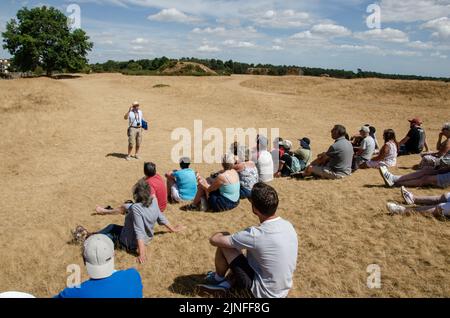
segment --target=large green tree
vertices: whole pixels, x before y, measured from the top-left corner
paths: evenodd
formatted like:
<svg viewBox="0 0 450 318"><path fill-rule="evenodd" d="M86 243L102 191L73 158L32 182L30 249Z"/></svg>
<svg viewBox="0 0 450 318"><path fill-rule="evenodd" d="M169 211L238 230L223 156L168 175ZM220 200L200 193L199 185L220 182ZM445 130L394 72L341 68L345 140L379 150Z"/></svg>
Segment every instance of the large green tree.
<svg viewBox="0 0 450 318"><path fill-rule="evenodd" d="M68 25L68 18L60 11L52 7L44 6L32 9L22 8L17 13L17 19L13 19L8 22L6 26L6 31L2 34L4 43L3 48L9 51L13 58L12 60L15 67L21 71L33 71L38 66L42 67L49 77L55 71L65 71L74 72L83 69L87 64L87 54L93 47L93 43L89 42L89 38L83 30L79 29L71 31Z"/></svg>

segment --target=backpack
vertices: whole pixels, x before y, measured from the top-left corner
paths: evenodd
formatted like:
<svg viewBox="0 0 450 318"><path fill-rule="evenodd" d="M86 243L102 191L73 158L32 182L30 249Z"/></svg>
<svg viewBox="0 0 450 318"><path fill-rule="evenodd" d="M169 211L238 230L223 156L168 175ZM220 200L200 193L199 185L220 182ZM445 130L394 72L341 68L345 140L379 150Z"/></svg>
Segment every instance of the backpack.
<svg viewBox="0 0 450 318"><path fill-rule="evenodd" d="M291 156L292 161L291 166L290 168L288 165L290 172L291 170L291 174L294 174L302 171L302 167L300 163L300 161L295 155Z"/></svg>

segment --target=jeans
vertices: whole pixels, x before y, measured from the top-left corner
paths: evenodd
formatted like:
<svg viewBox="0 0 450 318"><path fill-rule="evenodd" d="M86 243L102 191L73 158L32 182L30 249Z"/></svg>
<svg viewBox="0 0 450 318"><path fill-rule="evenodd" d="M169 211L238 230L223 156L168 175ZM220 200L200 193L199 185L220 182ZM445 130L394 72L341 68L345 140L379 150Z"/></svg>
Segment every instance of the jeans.
<svg viewBox="0 0 450 318"><path fill-rule="evenodd" d="M107 236L113 241L114 245L118 245L120 244L119 240L121 232L123 228L123 226L116 225L114 224L110 224L105 228L100 231L97 232L97 234L103 234Z"/></svg>

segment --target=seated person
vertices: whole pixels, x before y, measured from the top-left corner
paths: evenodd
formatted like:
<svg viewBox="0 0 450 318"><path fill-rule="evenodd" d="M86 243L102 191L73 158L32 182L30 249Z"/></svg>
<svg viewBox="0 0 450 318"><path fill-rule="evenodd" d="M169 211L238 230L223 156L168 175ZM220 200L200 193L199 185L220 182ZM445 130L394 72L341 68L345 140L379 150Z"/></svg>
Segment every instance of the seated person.
<svg viewBox="0 0 450 318"><path fill-rule="evenodd" d="M293 161L292 156L291 157L292 153L290 151L292 147L292 142L288 140L285 140L280 143L280 149L284 150L283 151L283 155L280 158L279 162L279 166L275 174L275 177L288 177L293 173L292 168Z"/></svg>
<svg viewBox="0 0 450 318"><path fill-rule="evenodd" d="M439 166L442 160L446 160L450 161L450 123L444 124L440 133L439 132L438 141L436 147L438 152L432 153L427 153L422 156L421 162L419 165L420 169L433 169Z"/></svg>
<svg viewBox="0 0 450 318"><path fill-rule="evenodd" d="M284 154L285 152L283 148L281 147L280 146L283 141L283 138L279 137L276 137L273 141L273 148L271 152L272 159L273 163L273 171L276 172L277 172L279 167L280 159Z"/></svg>
<svg viewBox="0 0 450 318"><path fill-rule="evenodd" d="M243 162L244 160L246 147L241 145L236 141L231 144L230 149L231 153L235 156L235 161L238 162Z"/></svg>
<svg viewBox="0 0 450 318"><path fill-rule="evenodd" d="M274 164L271 153L267 152L268 141L266 137L262 135L258 135L257 140L257 149L256 154L253 160L256 164L258 171L259 176L259 180L265 182L269 182L273 180L274 176Z"/></svg>
<svg viewBox="0 0 450 318"><path fill-rule="evenodd" d="M300 144L300 148L295 151L294 154L300 162L301 167L301 171L305 170L305 169L310 163L312 159L311 142L309 138L305 137L301 139L299 139Z"/></svg>
<svg viewBox="0 0 450 318"><path fill-rule="evenodd" d="M359 166L371 159L373 154L375 150L375 141L370 135L370 129L366 126L362 126L359 132L362 139L359 146L354 148L354 153L352 166L353 170L358 170Z"/></svg>
<svg viewBox="0 0 450 318"><path fill-rule="evenodd" d="M423 121L419 118L414 118L409 120L410 124L410 129L406 137L402 139L399 143L399 156L414 154L418 154L422 152L424 148L427 153L429 150L426 140L426 135L424 130L421 126Z"/></svg>
<svg viewBox="0 0 450 318"><path fill-rule="evenodd" d="M213 212L221 212L233 209L238 206L240 197L240 182L238 173L233 168L235 164L235 157L231 154L225 154L222 159L222 164L223 170L211 175L211 178L206 179L198 175L198 188L196 196L191 204L185 207L186 210L200 210L204 211L209 210Z"/></svg>
<svg viewBox="0 0 450 318"><path fill-rule="evenodd" d="M408 215L416 213L422 214L426 216L444 217L450 217L450 192L444 194L440 196L414 196L412 192L407 191L405 187L401 187L401 192L406 204L410 206L415 205L419 205L414 207L405 207L401 205L391 202L387 203L387 209L393 214L399 214Z"/></svg>
<svg viewBox="0 0 450 318"><path fill-rule="evenodd" d="M297 233L290 222L275 215L279 201L276 190L263 182L259 182L253 188L251 195L252 212L258 218L259 224L248 228L232 235L226 232L220 232L213 235L209 240L211 245L217 248L215 255L215 272L209 272L206 277L206 284L198 286L201 291L212 294L220 294L225 297L231 286L239 291L244 291L257 298L283 298L287 296L293 284L293 275L297 265L298 241ZM229 280L225 277L230 269L233 275L233 281ZM246 249L246 254L241 253Z"/></svg>
<svg viewBox="0 0 450 318"><path fill-rule="evenodd" d="M312 162L303 173L299 174L299 177L305 177L314 175L314 176L325 179L340 179L345 177L351 175L353 154L353 147L349 140L346 139L346 128L341 125L335 125L331 131L331 137L336 141L330 147L326 153L319 154L317 159Z"/></svg>
<svg viewBox="0 0 450 318"><path fill-rule="evenodd" d="M175 170L171 172L166 173L167 183L167 189L170 189L170 195L169 200L179 203L185 201L190 201L194 199L196 195L197 189L197 179L195 171L189 168L190 164L190 158L186 157L180 158L180 166L181 170Z"/></svg>
<svg viewBox="0 0 450 318"><path fill-rule="evenodd" d="M93 234L83 243L83 259L90 279L84 282L79 286L67 287L54 298L143 298L143 287L140 274L136 269L132 268L125 270L114 270L114 243L106 235L100 234Z"/></svg>
<svg viewBox="0 0 450 318"><path fill-rule="evenodd" d="M359 168L365 169L368 168L378 168L381 166L392 167L396 166L397 160L398 149L395 132L391 129L384 130L383 136L384 142L385 142L378 155L374 157L370 160L363 163Z"/></svg>
<svg viewBox="0 0 450 318"><path fill-rule="evenodd" d="M251 155L250 151L247 147L245 150L245 155L244 162L240 162L234 165L234 169L238 172L239 176L240 184L240 199L245 199L250 197L251 191L253 187L259 180L258 171L254 162L250 160Z"/></svg>
<svg viewBox="0 0 450 318"><path fill-rule="evenodd" d="M146 251L145 247L152 239L154 235L154 227L156 223L163 225L172 232L178 232L184 229L184 226L171 226L168 220L160 210L157 203L150 194L150 188L145 180L141 178L132 189L134 203L125 204L118 208L114 209L103 208L99 206L96 207L96 213L104 215L110 215L121 214L125 215L124 226L112 224L99 231L94 233L89 233L84 227L79 226L72 232L74 241L81 243L92 234L105 234L113 241L115 245L137 255L137 261L140 263L146 263Z"/></svg>
<svg viewBox="0 0 450 318"><path fill-rule="evenodd" d="M167 206L167 190L166 185L163 179L160 175L156 173L156 166L153 162L149 162L144 164L144 173L147 179L145 179L151 190L151 194L157 199L158 205L161 212L164 212Z"/></svg>
<svg viewBox="0 0 450 318"><path fill-rule="evenodd" d="M450 186L450 168L446 167L441 169L425 169L414 172L406 175L400 176L395 175L390 172L387 167L381 166L379 169L381 175L387 187L397 187L402 186L411 187L434 186L438 187L443 188Z"/></svg>

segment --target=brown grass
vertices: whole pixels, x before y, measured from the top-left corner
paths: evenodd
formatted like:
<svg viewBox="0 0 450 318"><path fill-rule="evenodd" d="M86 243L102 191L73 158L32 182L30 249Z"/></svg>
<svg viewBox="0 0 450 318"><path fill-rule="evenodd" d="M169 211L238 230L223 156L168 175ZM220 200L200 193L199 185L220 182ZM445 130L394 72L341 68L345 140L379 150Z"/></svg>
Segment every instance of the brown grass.
<svg viewBox="0 0 450 318"><path fill-rule="evenodd" d="M41 78L0 82L1 165L0 208L2 227L0 234L0 285L2 290L20 290L44 297L54 295L65 287L67 264L82 264L79 247L68 244L70 229L81 223L94 231L110 223L123 223L122 217L100 217L90 215L97 203L116 205L129 198L132 185L142 174L142 161L128 162L110 154L126 152L126 123L122 116L132 101L138 99L151 126L144 139L143 159L156 161L160 174L175 167L170 161L170 151L175 142L170 139L171 130L178 127L193 128L193 119L202 119L205 127L279 127L282 136L292 140L305 136L311 137L315 154L326 150L331 142L329 131L334 123L343 123L353 133L364 123L373 123L381 131L386 128L395 128L400 138L407 132L406 118L417 115L424 118L430 145L434 146L439 129L450 108L449 84L382 80L340 80L324 78L239 76L194 78L188 77L130 77L103 74L58 81ZM299 237L299 258L291 297L407 297L450 297L450 223L422 217L394 217L387 215L384 207L387 199L401 200L398 190L384 188L376 170L358 172L343 181L307 181L277 180L273 182L281 197L279 214L295 224ZM214 250L208 243L208 236L221 229L232 232L257 223L246 200L235 210L221 214L189 213L180 211L179 206L168 206L167 216L172 222L186 224L189 228L181 234L159 233L147 248L149 263L137 266L134 258L119 250L116 260L118 270L136 265L143 276L145 297L181 297L193 295L193 287L213 265ZM382 268L382 290L371 290L366 287L367 265L377 263ZM400 158L397 173L407 173L418 160L417 156ZM204 175L213 171L218 165L197 164L193 167ZM417 189L420 194L438 194L441 190ZM151 89L162 80L169 86L162 90Z"/></svg>

